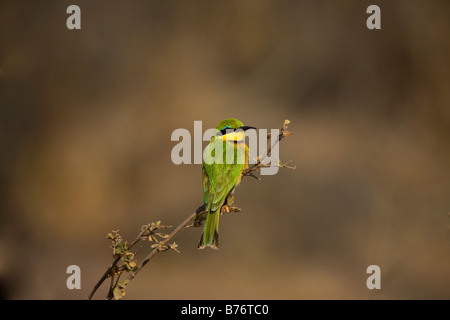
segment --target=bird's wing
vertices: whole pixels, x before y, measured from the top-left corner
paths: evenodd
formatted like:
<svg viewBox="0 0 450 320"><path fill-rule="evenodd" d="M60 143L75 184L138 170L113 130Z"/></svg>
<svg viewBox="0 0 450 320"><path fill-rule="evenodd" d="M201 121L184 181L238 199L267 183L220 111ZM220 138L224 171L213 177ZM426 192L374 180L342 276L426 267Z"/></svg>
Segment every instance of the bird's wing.
<svg viewBox="0 0 450 320"><path fill-rule="evenodd" d="M210 205L209 193L210 181L209 177L206 170L205 171L205 166L203 166L202 171L203 191L204 203L205 207L205 211L209 211Z"/></svg>
<svg viewBox="0 0 450 320"><path fill-rule="evenodd" d="M226 164L224 158L224 164L218 164L214 163L210 164L204 164L203 169L204 198L206 206L204 206L212 212L217 211L224 203L228 194L235 185L239 178L243 168L244 164L239 164L235 163L231 164Z"/></svg>

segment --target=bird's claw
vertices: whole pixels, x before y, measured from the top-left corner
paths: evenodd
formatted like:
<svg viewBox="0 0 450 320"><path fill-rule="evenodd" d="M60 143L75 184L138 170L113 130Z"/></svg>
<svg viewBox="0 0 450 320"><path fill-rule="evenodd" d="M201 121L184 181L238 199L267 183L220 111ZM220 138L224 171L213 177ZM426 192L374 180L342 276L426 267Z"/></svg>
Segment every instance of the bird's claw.
<svg viewBox="0 0 450 320"><path fill-rule="evenodd" d="M229 213L230 211L230 209L228 205L226 204L225 203L222 207L221 214L222 216L224 212Z"/></svg>

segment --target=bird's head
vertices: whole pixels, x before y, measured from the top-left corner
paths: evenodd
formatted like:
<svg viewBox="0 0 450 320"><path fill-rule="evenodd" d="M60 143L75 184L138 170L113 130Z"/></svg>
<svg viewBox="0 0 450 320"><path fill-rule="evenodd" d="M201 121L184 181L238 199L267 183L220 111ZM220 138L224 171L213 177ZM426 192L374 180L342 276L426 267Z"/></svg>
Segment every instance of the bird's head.
<svg viewBox="0 0 450 320"><path fill-rule="evenodd" d="M245 131L251 129L257 129L254 127L244 126L242 122L233 118L223 120L217 125L216 130L215 136L219 137L223 140L243 141L245 136Z"/></svg>

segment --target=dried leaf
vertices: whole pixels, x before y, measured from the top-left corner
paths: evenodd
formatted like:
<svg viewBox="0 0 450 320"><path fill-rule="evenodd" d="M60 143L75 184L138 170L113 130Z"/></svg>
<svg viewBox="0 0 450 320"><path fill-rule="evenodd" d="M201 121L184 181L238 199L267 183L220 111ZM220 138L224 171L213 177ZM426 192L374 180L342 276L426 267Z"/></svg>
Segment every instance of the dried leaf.
<svg viewBox="0 0 450 320"><path fill-rule="evenodd" d="M129 279L125 279L127 280L124 280L119 283L118 284L117 286L123 289L127 286L126 285L131 281Z"/></svg>
<svg viewBox="0 0 450 320"><path fill-rule="evenodd" d="M125 294L125 291L119 287L117 286L113 291L113 295L115 300L121 300Z"/></svg>

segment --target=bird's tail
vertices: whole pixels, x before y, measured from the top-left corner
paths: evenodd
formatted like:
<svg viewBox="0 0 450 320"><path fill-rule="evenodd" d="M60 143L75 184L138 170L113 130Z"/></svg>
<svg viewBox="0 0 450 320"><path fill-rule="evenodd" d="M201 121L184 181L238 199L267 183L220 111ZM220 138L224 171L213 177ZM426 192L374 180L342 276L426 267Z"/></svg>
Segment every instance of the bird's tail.
<svg viewBox="0 0 450 320"><path fill-rule="evenodd" d="M208 246L214 249L219 249L219 238L218 231L220 212L220 207L217 211L213 212L208 212L203 232L198 245L198 249L202 249Z"/></svg>

